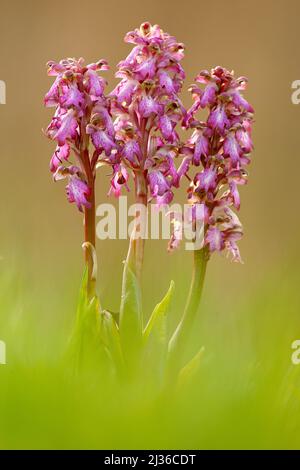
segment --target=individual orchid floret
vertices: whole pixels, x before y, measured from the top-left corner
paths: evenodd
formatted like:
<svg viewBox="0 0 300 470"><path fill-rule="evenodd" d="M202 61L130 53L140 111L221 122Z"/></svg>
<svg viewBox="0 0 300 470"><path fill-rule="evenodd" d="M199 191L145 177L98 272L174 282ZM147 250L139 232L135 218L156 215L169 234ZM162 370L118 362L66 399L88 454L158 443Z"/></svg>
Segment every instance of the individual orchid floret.
<svg viewBox="0 0 300 470"><path fill-rule="evenodd" d="M130 32L125 37L125 42L135 45L126 59L118 63L118 71L116 75L121 80L111 94L112 102L112 111L115 118L115 127L117 143L122 149L119 162L125 165L134 177L136 188L143 186L145 193L150 193L150 197L157 203L161 204L165 201L171 201L173 197L172 187L176 186L179 178L176 172L175 160L179 154L179 138L176 128L186 113L178 96L185 75L180 62L183 57L184 46L158 26L147 22L142 24L140 28ZM137 184L139 178L145 183ZM159 184L155 184L153 180L159 180Z"/></svg>
<svg viewBox="0 0 300 470"><path fill-rule="evenodd" d="M63 161L67 161L69 157L70 153L70 145L67 143L61 146L58 145L51 159L50 164L50 172L55 173L58 167L62 165Z"/></svg>
<svg viewBox="0 0 300 470"><path fill-rule="evenodd" d="M213 212L209 220L207 232L206 233L205 242L208 246L210 252L226 250L231 254L234 261L241 262L240 252L236 243L243 236L242 226L237 216L229 207L225 206L220 208L216 207Z"/></svg>
<svg viewBox="0 0 300 470"><path fill-rule="evenodd" d="M113 177L111 181L111 185L109 193L113 193L115 197L119 197L121 195L121 191L124 184L128 191L129 189L127 183L129 176L127 170L125 166L121 164L115 164L117 165L113 165L113 173L114 173Z"/></svg>
<svg viewBox="0 0 300 470"><path fill-rule="evenodd" d="M75 202L79 210L82 211L84 207L90 208L92 204L88 201L90 194L90 189L84 181L77 177L72 175L69 179L69 183L66 187L67 196L70 203Z"/></svg>
<svg viewBox="0 0 300 470"><path fill-rule="evenodd" d="M228 250L235 261L241 261L239 251L236 243L242 236L242 226L231 208L240 209L240 198L238 187L247 183L247 173L244 167L250 163L250 154L253 148L251 136L251 126L253 119L253 108L241 94L245 88L247 80L243 77L236 79L232 73L221 67L215 67L211 72L203 71L196 77L197 85L192 85L190 89L193 95L194 103L184 118L183 125L188 129L192 129L193 133L191 137L181 150L186 157L187 162L186 167L188 172L192 166L200 167L192 180L188 193L191 205L204 204L206 212L204 246L208 246L209 252ZM208 115L206 121L201 121L197 119L196 113L203 108L208 108Z"/></svg>

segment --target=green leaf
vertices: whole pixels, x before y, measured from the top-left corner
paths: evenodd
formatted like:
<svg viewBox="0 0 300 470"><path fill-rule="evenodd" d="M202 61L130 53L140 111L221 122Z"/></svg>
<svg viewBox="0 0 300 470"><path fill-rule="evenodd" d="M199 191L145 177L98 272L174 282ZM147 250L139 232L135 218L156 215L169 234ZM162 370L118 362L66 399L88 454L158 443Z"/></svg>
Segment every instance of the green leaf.
<svg viewBox="0 0 300 470"><path fill-rule="evenodd" d="M167 293L161 302L156 305L151 315L147 325L144 331L144 338L147 339L151 336L157 338L158 342L166 342L167 338L166 337L166 319L170 306L171 301L173 296L175 286L174 281L171 281L169 289Z"/></svg>
<svg viewBox="0 0 300 470"><path fill-rule="evenodd" d="M120 330L121 342L124 353L126 363L128 364L129 368L135 368L138 359L142 341L142 312L140 287L135 274L127 261L124 266L122 290L120 313Z"/></svg>
<svg viewBox="0 0 300 470"><path fill-rule="evenodd" d="M170 310L170 307L174 292L174 282L171 281L169 289L167 293L160 303L158 303L154 309L143 334L144 348L144 354L145 370L150 375L151 373L156 380L158 376L163 378L167 355L168 345L167 322L167 316Z"/></svg>
<svg viewBox="0 0 300 470"><path fill-rule="evenodd" d="M179 386L181 386L185 385L191 381L198 371L200 366L205 349L203 345L200 350L198 352L181 370L179 374L178 381Z"/></svg>
<svg viewBox="0 0 300 470"><path fill-rule="evenodd" d="M85 368L100 360L103 362L104 352L103 346L100 341L99 331L100 325L100 303L98 297L95 296L91 299L88 298L87 290L88 274L87 268L84 273L79 293L76 319L73 332L71 336L68 354L69 357L73 362L76 372L80 369Z"/></svg>
<svg viewBox="0 0 300 470"><path fill-rule="evenodd" d="M125 265L124 272L121 301L120 316L120 328L122 336L130 335L130 337L141 336L142 326L142 318L141 297L140 288L135 275L133 271L129 267Z"/></svg>
<svg viewBox="0 0 300 470"><path fill-rule="evenodd" d="M97 296L95 296L91 299L88 298L87 290L88 278L88 270L86 267L83 277L80 289L77 309L76 326L75 325L76 330L86 333L89 331L93 336L97 327L98 320L98 316L100 309L100 304L99 300Z"/></svg>
<svg viewBox="0 0 300 470"><path fill-rule="evenodd" d="M116 370L119 374L123 374L123 357L120 338L119 330L117 325L112 315L109 311L105 310L100 313L100 332L101 340L105 347L114 365Z"/></svg>

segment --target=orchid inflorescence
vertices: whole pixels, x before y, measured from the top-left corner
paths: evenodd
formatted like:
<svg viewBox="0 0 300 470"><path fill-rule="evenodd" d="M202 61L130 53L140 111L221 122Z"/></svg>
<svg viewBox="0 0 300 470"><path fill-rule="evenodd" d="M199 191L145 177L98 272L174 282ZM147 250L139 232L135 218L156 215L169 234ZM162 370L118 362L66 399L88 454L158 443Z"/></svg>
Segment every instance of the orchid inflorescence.
<svg viewBox="0 0 300 470"><path fill-rule="evenodd" d="M205 240L210 252L228 249L232 254L234 260L241 261L236 241L242 237L242 227L237 215L231 210L232 205L238 211L240 207L240 198L237 185L247 184L247 173L244 168L250 162L249 155L252 149L251 128L253 109L239 91L245 89L247 80L243 77L235 79L232 73L221 67L217 67L210 72L202 71L196 78L197 83L204 84L206 88L202 89L197 85L192 85L190 89L194 99L194 104L187 112L184 119L184 127L193 129L193 133L187 144L182 147L183 153L187 154L188 163L202 169L195 175L188 191L189 198L192 204L202 203L204 207L204 223L207 228ZM208 116L205 122L197 120L194 116L200 108L208 108Z"/></svg>
<svg viewBox="0 0 300 470"><path fill-rule="evenodd" d="M81 212L84 206L90 208L91 183L96 163L104 145L110 142L114 147L114 131L112 119L109 110L110 103L104 95L105 80L98 75L98 71L107 70L107 64L104 60L84 67L84 61L81 57L79 60L71 59L63 60L58 63L48 62L48 75L56 77L54 83L45 97L45 106L57 108L47 131L48 137L58 143L50 162L50 168L55 180L68 177L67 194L70 202L75 202ZM89 137L91 133L95 149L94 153L91 158L89 151ZM65 165L69 160L71 150L76 158L76 165ZM94 130L96 122L99 128L95 136Z"/></svg>
<svg viewBox="0 0 300 470"><path fill-rule="evenodd" d="M45 97L46 106L55 108L55 113L46 132L49 138L57 142L57 146L49 164L55 180L68 177L67 196L85 215L85 242L95 248L95 189L96 169L104 165L110 166L112 172L109 193L119 197L123 188L128 192L131 177L134 181L136 201L146 206L151 201L158 206L170 204L178 187L188 181L187 196L191 208L204 207L201 212L191 210L195 220L201 214L204 233L201 262L204 266L211 252L227 250L231 254L234 261L241 261L237 242L242 236L242 226L236 213L240 207L239 185L247 184L247 173L245 168L250 162L250 154L252 150L251 127L253 120L253 109L242 94L247 82L246 77L235 78L233 73L221 67L199 73L190 89L194 102L190 109L185 109L179 97L185 77L181 61L184 56L184 45L155 25L145 22L140 28L126 34L124 41L134 45L128 56L118 64L116 76L120 81L111 93L105 93L106 81L99 73L108 69L107 62L103 60L84 66L84 59L71 59L48 63L48 74L56 77L54 83ZM142 264L144 245L137 242L129 248L131 255L139 261L130 265L138 278ZM180 241L174 232L169 244L170 251L176 248ZM179 128L189 134L184 142L179 135ZM206 119L200 120L200 110L207 110ZM185 316L190 315L191 307L187 306ZM89 273L93 269L89 261Z"/></svg>

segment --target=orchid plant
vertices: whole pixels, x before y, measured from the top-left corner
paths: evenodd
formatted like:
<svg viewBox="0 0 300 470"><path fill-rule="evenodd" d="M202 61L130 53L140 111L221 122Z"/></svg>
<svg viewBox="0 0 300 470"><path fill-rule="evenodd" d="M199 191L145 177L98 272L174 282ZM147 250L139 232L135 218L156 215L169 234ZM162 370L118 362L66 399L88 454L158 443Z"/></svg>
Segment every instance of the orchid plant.
<svg viewBox="0 0 300 470"><path fill-rule="evenodd" d="M242 226L236 213L240 207L239 185L247 184L247 174L245 167L249 164L252 149L251 130L254 110L242 95L248 81L244 77L238 78L222 67L201 71L190 89L194 103L189 110L185 108L179 97L185 77L181 61L184 56L184 45L155 25L147 22L125 36L125 42L134 45L127 58L118 64L116 76L120 81L111 93L105 93L106 82L100 73L108 69L107 61L102 60L85 66L83 59L70 59L48 63L48 74L56 78L45 98L46 106L55 108L54 116L46 131L47 136L56 142L57 146L49 165L55 181L67 177L66 189L68 200L84 213L84 247L87 270L83 288L79 316L84 308L97 318L93 335L103 345L116 371L140 370L144 360L162 376L176 378L180 372L184 348L199 308L207 262L213 252L227 251L235 261L241 262L237 241L242 237ZM194 253L194 269L190 291L183 316L175 332L170 339L166 333L166 318L174 288L173 281L166 296L155 308L147 325L143 327L140 286L145 240L141 237L131 236L128 253L124 268L120 314L115 316L101 306L96 291L95 185L97 169L104 165L109 166L112 173L109 192L117 197L124 191L128 191L131 179L134 184L136 202L147 208L149 203L164 207L172 202L177 188L187 183L187 197L195 227L200 220L204 233L202 244ZM168 246L170 251L178 247L180 238L175 228ZM179 135L179 128L188 135L184 141Z"/></svg>

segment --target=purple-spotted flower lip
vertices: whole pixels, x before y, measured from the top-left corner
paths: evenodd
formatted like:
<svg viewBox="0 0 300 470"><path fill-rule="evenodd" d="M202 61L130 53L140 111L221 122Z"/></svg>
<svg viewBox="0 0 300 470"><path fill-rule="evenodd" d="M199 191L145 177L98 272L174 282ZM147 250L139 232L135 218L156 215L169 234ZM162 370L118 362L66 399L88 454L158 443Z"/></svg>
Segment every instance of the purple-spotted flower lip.
<svg viewBox="0 0 300 470"><path fill-rule="evenodd" d="M142 158L142 153L140 145L138 141L134 139L129 139L126 141L125 139L122 151L122 156L128 163L131 167L135 168L139 168Z"/></svg>
<svg viewBox="0 0 300 470"><path fill-rule="evenodd" d="M67 110L63 112L54 119L48 128L47 131L48 136L53 140L56 140L59 146L63 146L68 142L76 139L78 132L78 122L76 118L76 112L72 109Z"/></svg>
<svg viewBox="0 0 300 470"><path fill-rule="evenodd" d="M110 156L113 150L117 148L117 146L115 140L111 137L107 131L102 129L95 125L91 124L89 124L86 129L87 134L91 136L92 142L96 150L99 150L104 152L106 156Z"/></svg>
<svg viewBox="0 0 300 470"><path fill-rule="evenodd" d="M81 180L81 179L74 175L70 175L69 182L66 187L66 191L68 200L72 203L74 202L81 213L84 207L90 208L91 204L89 200L90 193L90 189L86 182Z"/></svg>
<svg viewBox="0 0 300 470"><path fill-rule="evenodd" d="M199 190L201 191L205 191L205 193L209 193L211 191L215 191L215 190L217 186L217 169L212 167L205 169L200 173L198 173L195 177L194 181L196 186L195 191Z"/></svg>
<svg viewBox="0 0 300 470"><path fill-rule="evenodd" d="M50 172L55 173L58 167L63 164L63 161L67 161L70 155L70 145L67 143L63 144L65 145L60 146L58 145L51 159L50 164Z"/></svg>

